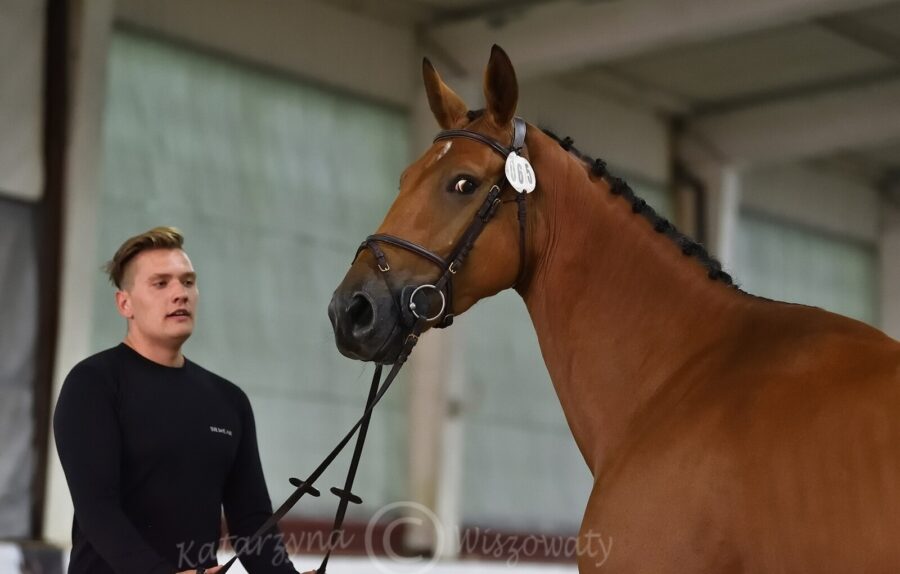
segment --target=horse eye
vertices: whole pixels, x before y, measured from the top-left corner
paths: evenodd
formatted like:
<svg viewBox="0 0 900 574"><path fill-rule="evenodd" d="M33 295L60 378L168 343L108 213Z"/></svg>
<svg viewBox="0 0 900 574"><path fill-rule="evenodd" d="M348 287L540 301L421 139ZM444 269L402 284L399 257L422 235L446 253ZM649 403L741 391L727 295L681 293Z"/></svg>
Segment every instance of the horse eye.
<svg viewBox="0 0 900 574"><path fill-rule="evenodd" d="M464 194L470 194L475 191L477 187L477 183L465 177L459 177L453 186L453 190L457 193Z"/></svg>

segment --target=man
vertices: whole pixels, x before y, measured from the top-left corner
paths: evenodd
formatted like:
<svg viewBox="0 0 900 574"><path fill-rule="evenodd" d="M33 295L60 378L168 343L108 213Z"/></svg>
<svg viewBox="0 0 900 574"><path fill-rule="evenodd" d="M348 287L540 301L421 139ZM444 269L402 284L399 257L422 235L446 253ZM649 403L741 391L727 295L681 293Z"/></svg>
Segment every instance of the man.
<svg viewBox="0 0 900 574"><path fill-rule="evenodd" d="M182 250L183 238L175 228L158 227L126 240L105 268L115 288L116 310L128 321L124 343L90 357L75 366L65 380L53 418L58 451L74 503L73 545L69 574L141 573L172 574L178 572L215 574L222 507L234 548L244 548L241 560L249 574L295 573L275 528L258 544L248 544L250 536L273 512L260 465L253 414L247 397L237 386L190 361L182 353L182 346L193 332L198 299L196 275L187 254Z"/></svg>

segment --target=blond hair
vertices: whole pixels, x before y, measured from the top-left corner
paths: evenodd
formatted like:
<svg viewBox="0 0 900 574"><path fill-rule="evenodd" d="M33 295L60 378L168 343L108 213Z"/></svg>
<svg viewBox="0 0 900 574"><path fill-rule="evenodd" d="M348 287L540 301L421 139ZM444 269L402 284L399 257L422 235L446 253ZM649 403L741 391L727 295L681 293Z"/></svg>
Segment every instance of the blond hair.
<svg viewBox="0 0 900 574"><path fill-rule="evenodd" d="M165 226L159 226L128 239L119 247L112 259L105 264L104 269L108 276L111 283L115 285L118 289L122 289L122 283L128 263L137 255L144 251L156 249L181 249L185 240L177 228Z"/></svg>

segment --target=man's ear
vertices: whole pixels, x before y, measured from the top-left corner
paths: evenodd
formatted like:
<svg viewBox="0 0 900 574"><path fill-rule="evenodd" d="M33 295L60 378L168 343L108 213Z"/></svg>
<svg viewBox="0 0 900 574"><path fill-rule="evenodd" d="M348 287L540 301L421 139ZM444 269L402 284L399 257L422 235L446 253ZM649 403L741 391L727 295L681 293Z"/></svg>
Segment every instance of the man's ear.
<svg viewBox="0 0 900 574"><path fill-rule="evenodd" d="M459 125L466 116L468 108L461 98L445 84L429 60L424 57L422 67L424 84L429 104L435 118L442 129L450 129Z"/></svg>
<svg viewBox="0 0 900 574"><path fill-rule="evenodd" d="M130 294L126 291L120 289L115 292L116 307L118 312L122 317L128 319L133 318L133 314L131 304Z"/></svg>

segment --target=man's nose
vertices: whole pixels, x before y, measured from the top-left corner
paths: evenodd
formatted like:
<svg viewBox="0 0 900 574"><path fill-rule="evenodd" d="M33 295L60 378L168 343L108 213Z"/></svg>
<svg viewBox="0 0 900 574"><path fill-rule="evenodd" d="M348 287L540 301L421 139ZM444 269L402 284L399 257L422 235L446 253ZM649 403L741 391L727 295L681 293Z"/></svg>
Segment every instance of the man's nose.
<svg viewBox="0 0 900 574"><path fill-rule="evenodd" d="M180 287L176 287L175 293L173 295L173 300L176 302L186 302L189 298L189 292L188 288L183 285L178 286Z"/></svg>

